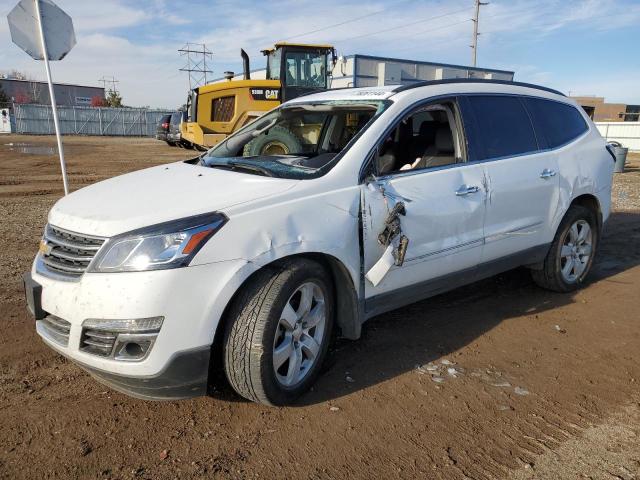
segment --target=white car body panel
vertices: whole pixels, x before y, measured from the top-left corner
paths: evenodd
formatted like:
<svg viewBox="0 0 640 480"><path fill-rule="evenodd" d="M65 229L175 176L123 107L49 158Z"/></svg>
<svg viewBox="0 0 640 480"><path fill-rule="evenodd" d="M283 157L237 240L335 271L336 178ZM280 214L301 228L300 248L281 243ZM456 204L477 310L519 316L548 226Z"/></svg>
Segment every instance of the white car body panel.
<svg viewBox="0 0 640 480"><path fill-rule="evenodd" d="M59 200L49 213L49 223L74 232L92 232L92 235L108 237L139 228L193 215L219 210L265 197L272 197L293 187L299 181L238 174L229 171L199 167L180 162L153 167L112 178L83 188Z"/></svg>
<svg viewBox="0 0 640 480"><path fill-rule="evenodd" d="M485 221L485 244L483 248L482 263L550 242L555 234L552 224L559 206L558 195L559 177L557 155L554 150L484 162L489 188ZM540 178L545 170L553 171L553 176L548 178Z"/></svg>
<svg viewBox="0 0 640 480"><path fill-rule="evenodd" d="M367 298L436 278L453 272L475 267L480 262L483 243L483 226L486 191L482 188L483 178L483 165L477 164L455 168L417 172L380 182L388 196L386 203L376 183L369 184L371 188L364 188L365 204L365 236L364 243L365 271L369 270L387 248L379 244L377 236L382 229L387 212L387 205L392 208L394 198L404 203L407 213L401 219L403 233L410 239L404 265L392 267L381 283L375 286L368 281L364 287ZM479 192L464 197L456 195L455 191L463 185L480 186Z"/></svg>

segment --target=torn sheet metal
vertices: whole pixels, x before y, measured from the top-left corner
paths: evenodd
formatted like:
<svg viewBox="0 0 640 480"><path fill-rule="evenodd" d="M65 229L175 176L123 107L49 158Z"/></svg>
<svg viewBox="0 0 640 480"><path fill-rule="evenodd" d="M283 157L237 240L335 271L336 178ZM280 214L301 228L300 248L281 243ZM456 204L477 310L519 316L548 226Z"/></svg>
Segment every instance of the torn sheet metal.
<svg viewBox="0 0 640 480"><path fill-rule="evenodd" d="M395 259L393 252L395 247L391 244L389 244L382 256L365 275L366 279L371 282L376 287L395 263Z"/></svg>
<svg viewBox="0 0 640 480"><path fill-rule="evenodd" d="M374 192L378 189L381 195L388 212L381 230L378 234L377 240L380 245L386 248L381 257L371 268L367 273L365 277L371 282L373 286L377 286L388 272L394 266L403 266L404 260L409 242L408 236L402 234L401 217L406 215L406 209L404 201L412 201L402 197L390 194L382 183L369 183L368 188ZM396 202L390 209L389 206L391 202ZM373 220L371 225L374 225Z"/></svg>

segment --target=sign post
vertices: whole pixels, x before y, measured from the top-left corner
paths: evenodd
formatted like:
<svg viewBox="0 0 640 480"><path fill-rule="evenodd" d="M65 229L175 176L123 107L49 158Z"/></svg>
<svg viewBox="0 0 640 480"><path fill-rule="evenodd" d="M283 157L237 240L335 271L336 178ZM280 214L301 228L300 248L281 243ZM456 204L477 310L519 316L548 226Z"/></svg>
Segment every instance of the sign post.
<svg viewBox="0 0 640 480"><path fill-rule="evenodd" d="M13 42L36 60L44 60L50 98L60 160L65 195L69 194L65 159L57 111L56 101L49 62L49 60L62 60L76 43L72 20L66 13L50 0L21 0L8 15L9 26Z"/></svg>

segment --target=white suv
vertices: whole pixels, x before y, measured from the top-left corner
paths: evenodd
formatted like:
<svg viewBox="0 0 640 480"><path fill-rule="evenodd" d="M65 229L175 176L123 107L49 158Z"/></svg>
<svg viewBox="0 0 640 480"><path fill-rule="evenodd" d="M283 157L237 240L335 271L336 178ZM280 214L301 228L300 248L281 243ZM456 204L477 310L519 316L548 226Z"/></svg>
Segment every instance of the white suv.
<svg viewBox="0 0 640 480"><path fill-rule="evenodd" d="M147 399L175 399L205 394L210 367L223 367L230 383L241 396L266 404L286 404L308 389L318 375L333 333L357 340L363 321L381 313L518 266L529 266L537 284L564 293L580 286L591 267L603 224L609 215L613 160L596 128L576 103L558 92L533 85L497 81L453 80L418 84L328 91L292 100L250 124L198 158L142 170L88 186L58 201L50 212L40 250L25 280L27 302L36 319L36 329L47 344L114 388Z"/></svg>

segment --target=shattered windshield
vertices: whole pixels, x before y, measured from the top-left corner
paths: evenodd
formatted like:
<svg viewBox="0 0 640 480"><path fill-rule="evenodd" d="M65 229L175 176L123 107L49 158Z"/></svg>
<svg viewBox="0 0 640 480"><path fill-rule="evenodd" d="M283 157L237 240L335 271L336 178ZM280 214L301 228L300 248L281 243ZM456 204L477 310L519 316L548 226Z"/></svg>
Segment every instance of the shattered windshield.
<svg viewBox="0 0 640 480"><path fill-rule="evenodd" d="M297 104L280 108L266 114L229 137L202 156L201 164L214 168L222 168L268 176L287 178L309 178L324 174L337 162L341 153L356 136L372 119L383 111L388 103L379 101L333 102Z"/></svg>

